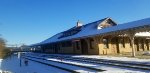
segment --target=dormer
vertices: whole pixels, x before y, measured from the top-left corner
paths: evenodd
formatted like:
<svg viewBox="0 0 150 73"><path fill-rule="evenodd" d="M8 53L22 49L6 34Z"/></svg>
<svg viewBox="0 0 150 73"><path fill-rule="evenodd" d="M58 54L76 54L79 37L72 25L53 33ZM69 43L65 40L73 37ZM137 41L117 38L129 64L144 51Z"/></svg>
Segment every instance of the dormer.
<svg viewBox="0 0 150 73"><path fill-rule="evenodd" d="M110 18L105 18L103 21L98 24L97 29L108 28L106 27L116 26L117 25L116 22L115 22Z"/></svg>

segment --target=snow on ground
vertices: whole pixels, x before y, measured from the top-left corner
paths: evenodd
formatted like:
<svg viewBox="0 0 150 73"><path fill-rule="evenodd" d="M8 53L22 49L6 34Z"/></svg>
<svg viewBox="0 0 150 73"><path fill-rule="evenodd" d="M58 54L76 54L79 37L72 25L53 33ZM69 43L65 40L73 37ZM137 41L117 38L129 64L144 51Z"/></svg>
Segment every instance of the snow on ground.
<svg viewBox="0 0 150 73"><path fill-rule="evenodd" d="M139 71L132 69L122 68L118 67L108 66L100 64L99 65L95 64L87 63L83 62L69 61L64 60L62 61L58 59L49 58L46 60L49 60L61 62L73 64L85 66L99 69L105 70L107 71L100 72L96 72L92 71L94 72L88 70L86 71L87 70L82 68L82 69L76 67L68 66L70 65L65 65L61 64L63 65L53 62L42 61L45 63L45 62L51 64L55 64L55 65L70 69L72 69L78 72L85 73L109 73L107 72L111 73L110 72L114 73L118 72L116 73L125 73L129 72L132 73L130 72L135 73L146 73L143 71Z"/></svg>
<svg viewBox="0 0 150 73"><path fill-rule="evenodd" d="M136 58L122 57L115 57L109 56L105 56L91 55L78 55L76 56L72 56L75 57L80 57L93 58L102 59L113 60L124 61L137 62L145 62L150 64L150 59L140 59Z"/></svg>
<svg viewBox="0 0 150 73"><path fill-rule="evenodd" d="M106 73L110 73L110 72L114 73L118 72L116 73L123 73L121 72L126 73L130 72L131 73L131 72L134 73L144 73L149 71L146 71L140 70L128 68L124 68L113 66L111 66L100 64L87 63L83 62L71 61L65 60L61 61L60 59L48 58L48 56L54 55L65 56L80 57L96 58L98 58L102 59L103 57L103 59L116 60L128 61L132 61L135 60L133 61L144 62L150 62L149 59L142 59L132 58L122 57L124 58L120 57L111 57L105 56L91 55L68 55L56 54L34 54L36 53L32 54L31 55L31 56L35 56L36 55L36 57L38 57L46 55L44 58L47 58L47 60L50 60L62 62L74 64L86 66L96 68L104 70L107 70L103 72Z"/></svg>
<svg viewBox="0 0 150 73"><path fill-rule="evenodd" d="M37 59L36 59L33 60L41 61L45 63L50 64L61 67L72 70L82 73L98 73L98 72L94 70L90 70L85 68L77 67L78 66L67 65L62 63L52 62L43 60L45 61ZM62 71L61 73L63 73ZM32 59L33 59L33 58L32 57Z"/></svg>
<svg viewBox="0 0 150 73"><path fill-rule="evenodd" d="M78 57L94 58L105 59L111 60L128 61L136 62L149 63L150 65L150 59L139 59L135 58L119 57L106 56L90 55L70 55L54 54L48 54L33 53L29 53L25 54L27 55L45 58L48 60L50 60L62 62L69 63L73 64L86 66L90 67L97 68L104 70L107 70L102 72L103 73L144 73L148 71L144 71L132 69L117 67L105 65L99 64L87 63L83 62L71 61L65 60L61 61L60 59L48 58L48 56L55 55L65 56ZM1 64L2 62L0 69L0 73L1 73L1 70L6 71L11 71L13 73L68 73L68 72L49 66L38 63L37 62L29 61L29 65L27 66L25 66L23 62L24 60L23 58L22 61L22 66L20 67L19 63L20 61L21 60L16 57L18 56L13 56L4 60L0 59ZM79 72L84 73L96 73L98 72L91 71L87 72L88 70L86 72L86 69L75 67L71 67L71 66L58 63L46 61L40 60L41 61L45 63L53 64L54 65L58 65L65 68L72 69Z"/></svg>
<svg viewBox="0 0 150 73"><path fill-rule="evenodd" d="M141 73L144 72L140 70L138 71L133 69L123 68L111 66L99 64L95 64L82 62L73 61L69 61L63 60L63 61L56 59L48 58L48 60L50 60L62 62L74 64L79 65L90 67L99 69L106 70L105 72L104 70L104 73L109 72L130 72Z"/></svg>
<svg viewBox="0 0 150 73"><path fill-rule="evenodd" d="M9 71L13 73L69 73L63 70L58 69L53 67L44 65L36 62L30 61L29 60L29 65L27 66L24 65L22 61L22 65L20 68L20 61L16 56L12 56L11 58L6 59L2 61L1 68L3 71ZM23 62L23 59L22 60Z"/></svg>
<svg viewBox="0 0 150 73"><path fill-rule="evenodd" d="M56 54L50 54L48 55L53 55L64 56L77 57L91 58L101 59L114 60L122 61L126 61L135 62L133 63L137 62L141 62L150 64L150 59L142 59L136 58L122 57L118 57L108 56L94 55L70 55ZM47 55L49 54L45 54L43 55ZM42 55L42 54L41 53L41 55Z"/></svg>

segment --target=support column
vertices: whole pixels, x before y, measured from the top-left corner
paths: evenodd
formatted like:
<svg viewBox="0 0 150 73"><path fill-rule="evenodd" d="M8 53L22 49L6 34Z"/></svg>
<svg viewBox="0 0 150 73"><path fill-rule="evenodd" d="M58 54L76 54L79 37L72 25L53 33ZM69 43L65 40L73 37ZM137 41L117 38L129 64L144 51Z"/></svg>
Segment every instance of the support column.
<svg viewBox="0 0 150 73"><path fill-rule="evenodd" d="M133 57L135 57L135 52L134 41L135 33L131 33L130 32L129 37L131 41L132 54Z"/></svg>
<svg viewBox="0 0 150 73"><path fill-rule="evenodd" d="M89 38L86 38L84 39L87 44L87 49L86 47L87 51L87 54L91 54L89 53L90 47L90 45Z"/></svg>

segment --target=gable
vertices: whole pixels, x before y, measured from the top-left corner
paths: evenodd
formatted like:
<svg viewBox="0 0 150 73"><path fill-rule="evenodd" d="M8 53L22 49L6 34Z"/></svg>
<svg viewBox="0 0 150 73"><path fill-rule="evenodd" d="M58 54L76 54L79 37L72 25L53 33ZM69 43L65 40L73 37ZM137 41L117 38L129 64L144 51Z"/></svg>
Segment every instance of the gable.
<svg viewBox="0 0 150 73"><path fill-rule="evenodd" d="M105 20L100 23L99 24L97 27L97 29L108 28L106 27L116 26L117 25L112 19L108 18L107 18Z"/></svg>

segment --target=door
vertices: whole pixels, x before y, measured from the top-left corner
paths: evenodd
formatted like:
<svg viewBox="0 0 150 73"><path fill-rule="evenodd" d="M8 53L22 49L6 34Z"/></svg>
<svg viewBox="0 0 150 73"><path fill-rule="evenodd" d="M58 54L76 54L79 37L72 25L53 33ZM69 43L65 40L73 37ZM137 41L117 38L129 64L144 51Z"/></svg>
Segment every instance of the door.
<svg viewBox="0 0 150 73"><path fill-rule="evenodd" d="M88 54L88 46L87 42L83 39L81 39L81 47L82 51L81 49L82 53L83 54Z"/></svg>

